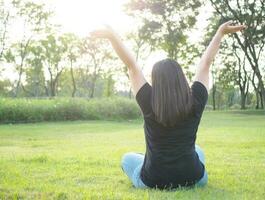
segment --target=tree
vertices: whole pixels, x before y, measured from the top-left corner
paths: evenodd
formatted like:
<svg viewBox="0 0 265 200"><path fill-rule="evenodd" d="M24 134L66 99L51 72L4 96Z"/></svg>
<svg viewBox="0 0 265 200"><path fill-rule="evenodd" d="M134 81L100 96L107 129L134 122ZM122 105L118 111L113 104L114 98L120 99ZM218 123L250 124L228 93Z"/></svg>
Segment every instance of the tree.
<svg viewBox="0 0 265 200"><path fill-rule="evenodd" d="M237 42L232 38L227 38L225 42L224 44L223 42L223 48L220 50L220 54L222 58L222 62L224 66L220 75L221 83L226 86L231 88L235 86L238 86L240 93L241 100L240 105L241 103L241 109L246 109L246 102L249 90L249 84L250 82L248 77L249 73L247 70L247 67L246 58L243 51L241 49L237 44Z"/></svg>
<svg viewBox="0 0 265 200"><path fill-rule="evenodd" d="M15 68L18 73L18 80L17 80L14 92L14 97L17 97L19 92L19 89L21 85L22 75L24 72L24 66L26 58L29 54L29 49L30 49L29 45L30 45L31 38L29 38L24 44L24 41L14 44L10 47L6 53L5 58L7 62L12 63L15 65Z"/></svg>
<svg viewBox="0 0 265 200"><path fill-rule="evenodd" d="M113 79L113 75L111 73L107 73L105 77L104 78L105 83L104 88L104 93L103 95L107 97L111 97L114 93L114 89L115 81Z"/></svg>
<svg viewBox="0 0 265 200"><path fill-rule="evenodd" d="M74 70L73 66L74 64L77 60L81 52L80 51L80 43L79 38L75 35L71 33L69 33L64 35L65 39L67 42L68 46L66 54L67 54L67 57L70 63L70 70L72 85L72 92L71 96L74 97L77 90L76 81L74 75Z"/></svg>
<svg viewBox="0 0 265 200"><path fill-rule="evenodd" d="M0 97L4 97L3 96L5 97L10 95L10 91L12 87L10 86L12 86L9 80L7 79L3 79L5 80L0 80Z"/></svg>
<svg viewBox="0 0 265 200"><path fill-rule="evenodd" d="M248 28L244 32L243 37L238 34L233 34L238 44L243 51L258 81L258 85L257 89L261 90L261 100L264 106L265 100L265 91L262 72L261 66L262 67L261 63L262 53L264 57L265 36L265 24L261 22L265 16L265 4L264 0L257 0L245 1L234 0L230 1L226 0L210 0L217 13L223 20L227 20L234 19L239 23L246 24Z"/></svg>
<svg viewBox="0 0 265 200"><path fill-rule="evenodd" d="M246 109L246 103L247 97L249 90L249 82L248 73L246 69L246 58L247 57L243 56L243 60L239 55L237 51L238 47L237 48L234 44L233 47L233 49L238 61L237 64L238 68L236 71L237 77L236 75L235 81L239 87L240 91L241 99L241 109Z"/></svg>
<svg viewBox="0 0 265 200"><path fill-rule="evenodd" d="M45 80L44 71L43 60L45 60L45 58L42 51L42 48L39 41L32 41L31 44L29 51L29 55L26 61L27 66L28 66L25 71L26 77L26 85L21 84L24 91L24 92L30 96L37 97L44 96L45 94Z"/></svg>
<svg viewBox="0 0 265 200"><path fill-rule="evenodd" d="M0 0L0 61L2 61L2 58L4 54L4 52L6 48L7 36L8 32L8 28L10 17L10 13L8 9L7 10L6 5L4 1L4 0Z"/></svg>
<svg viewBox="0 0 265 200"><path fill-rule="evenodd" d="M52 13L45 10L45 4L37 4L33 2L27 2L19 0L15 0L11 2L16 10L16 14L19 19L23 21L23 30L22 35L20 41L16 41L9 49L6 58L7 62L13 62L18 73L18 79L16 83L14 94L15 98L17 96L21 85L22 76L25 70L24 67L26 59L29 54L31 41L43 31L48 29L48 21Z"/></svg>
<svg viewBox="0 0 265 200"><path fill-rule="evenodd" d="M60 76L64 69L66 64L62 62L67 58L66 54L68 47L67 39L62 36L56 36L53 34L49 34L45 39L41 40L41 43L44 61L44 65L47 69L49 74L48 87L48 89L50 97L52 97L56 96L58 83Z"/></svg>
<svg viewBox="0 0 265 200"><path fill-rule="evenodd" d="M177 60L186 67L193 63L193 58L197 56L197 50L195 46L190 44L188 40L188 32L195 26L196 22L196 17L199 13L198 9L200 8L201 4L199 0L188 0L184 1L168 0L156 1L158 0L150 0L146 1L140 0L131 0L126 7L128 13L134 17L140 19L142 23L140 30L144 34L144 38L150 45L156 49L162 49L167 53L168 57Z"/></svg>
<svg viewBox="0 0 265 200"><path fill-rule="evenodd" d="M97 40L92 40L94 39L87 37L89 38L84 38L82 42L81 51L85 60L86 58L88 63L87 66L87 75L90 74L91 78L89 83L90 91L90 98L94 97L95 88L96 86L96 82L100 75L102 71L103 65L105 65L106 64L108 59L112 59L113 58L111 52L108 50L110 49L104 42Z"/></svg>

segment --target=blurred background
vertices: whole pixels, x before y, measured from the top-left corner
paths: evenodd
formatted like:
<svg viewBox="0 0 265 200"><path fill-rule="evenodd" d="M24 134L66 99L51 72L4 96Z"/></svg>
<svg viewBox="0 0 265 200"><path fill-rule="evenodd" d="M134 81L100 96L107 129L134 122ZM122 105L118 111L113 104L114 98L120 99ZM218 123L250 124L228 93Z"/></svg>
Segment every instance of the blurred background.
<svg viewBox="0 0 265 200"><path fill-rule="evenodd" d="M127 46L131 49L149 81L153 63L167 57L177 60L182 66L191 84L200 57L221 23L232 19L235 23L246 24L249 28L243 33L236 34L226 38L211 70L211 88L207 108L211 110L222 109L264 109L265 97L264 81L265 69L265 53L264 49L265 41L265 0L233 0L229 1L213 0L208 1L200 0L187 0L183 1L169 0L158 1L154 0L89 0L85 1L79 0L0 0L0 89L2 116L0 120L5 121L7 115L11 115L15 118L10 112L14 112L14 107L25 104L28 108L20 108L22 113L42 100L41 105L70 102L88 102L92 100L113 101L126 101L133 98L126 68L117 57L108 42L104 40L94 40L90 38L89 32L105 24L109 24L120 34Z"/></svg>

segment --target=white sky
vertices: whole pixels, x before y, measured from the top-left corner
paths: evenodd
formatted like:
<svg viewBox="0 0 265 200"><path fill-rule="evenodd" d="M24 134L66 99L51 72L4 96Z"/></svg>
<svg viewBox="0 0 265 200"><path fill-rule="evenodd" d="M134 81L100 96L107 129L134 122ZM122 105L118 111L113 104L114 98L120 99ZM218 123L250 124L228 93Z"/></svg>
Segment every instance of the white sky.
<svg viewBox="0 0 265 200"><path fill-rule="evenodd" d="M111 25L119 31L124 31L130 29L134 24L133 20L123 13L123 5L129 1L125 0L50 0L45 3L54 9L56 14L55 18L58 23L63 25L63 29L68 32L74 32L79 35L84 36L97 27L101 25L106 23Z"/></svg>

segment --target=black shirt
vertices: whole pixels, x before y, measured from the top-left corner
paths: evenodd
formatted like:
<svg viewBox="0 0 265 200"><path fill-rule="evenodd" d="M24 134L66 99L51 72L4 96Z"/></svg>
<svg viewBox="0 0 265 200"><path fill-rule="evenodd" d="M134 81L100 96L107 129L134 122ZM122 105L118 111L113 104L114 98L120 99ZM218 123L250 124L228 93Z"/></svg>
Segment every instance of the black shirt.
<svg viewBox="0 0 265 200"><path fill-rule="evenodd" d="M188 119L180 121L173 127L166 127L156 121L151 105L152 91L152 87L147 83L142 86L136 95L136 99L142 111L144 118L144 128L146 144L146 150L144 162L141 172L141 178L144 184L150 187L163 189L174 188L181 186L190 186L194 184L204 176L204 166L200 161L195 149L196 134L201 117L208 98L208 93L204 85L196 80L191 87L193 102L194 102L192 115Z"/></svg>

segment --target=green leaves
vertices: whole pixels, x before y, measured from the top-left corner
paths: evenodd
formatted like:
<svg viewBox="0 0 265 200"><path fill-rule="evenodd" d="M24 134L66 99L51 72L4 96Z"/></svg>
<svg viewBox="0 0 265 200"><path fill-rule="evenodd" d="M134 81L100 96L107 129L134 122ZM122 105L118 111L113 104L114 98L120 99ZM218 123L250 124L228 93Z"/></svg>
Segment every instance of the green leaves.
<svg viewBox="0 0 265 200"><path fill-rule="evenodd" d="M196 15L198 9L201 5L200 1L196 0L197 1L185 0L187 1L165 0L160 1L154 0L145 1L137 0L131 0L126 8L128 13L141 20L143 24L140 28L141 31L145 33L145 41L157 49L161 49L168 53L168 57L175 59L182 59L185 52L184 47L188 45L187 32L193 28L196 23Z"/></svg>
<svg viewBox="0 0 265 200"><path fill-rule="evenodd" d="M4 59L5 57L6 62L11 63L9 62L14 62L15 60L15 56L13 55L11 50L10 49L7 51L6 52L4 55Z"/></svg>

